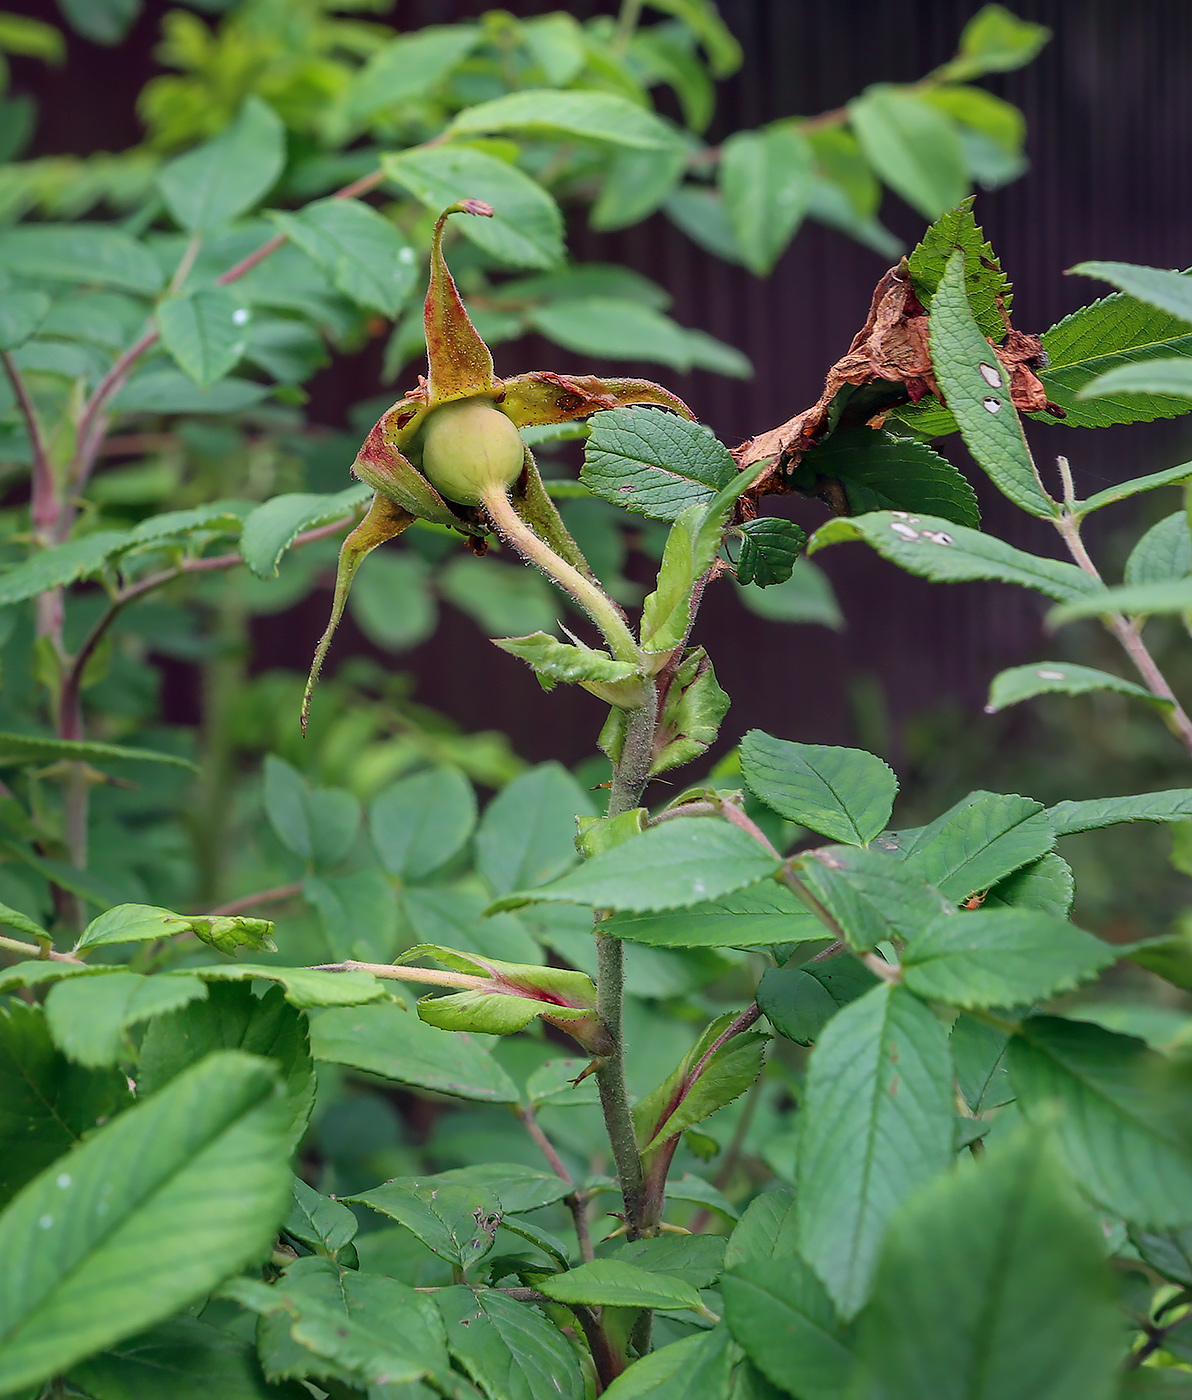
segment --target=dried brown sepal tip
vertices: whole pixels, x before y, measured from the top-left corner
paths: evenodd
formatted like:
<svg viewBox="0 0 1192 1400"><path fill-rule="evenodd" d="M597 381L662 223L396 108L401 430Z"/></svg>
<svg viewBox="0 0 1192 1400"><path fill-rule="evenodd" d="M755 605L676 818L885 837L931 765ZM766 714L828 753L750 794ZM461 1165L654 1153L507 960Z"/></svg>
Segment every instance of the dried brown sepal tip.
<svg viewBox="0 0 1192 1400"><path fill-rule="evenodd" d="M878 281L865 323L855 335L847 353L828 371L823 392L815 404L778 426L748 440L732 451L741 470L769 458L773 462L747 494L749 500L793 490L788 479L802 457L832 432L871 422L904 403L917 403L929 394L943 400L934 374L929 345L929 315L914 292L905 258ZM1005 317L1007 334L1001 347L990 342L992 352L1007 371L1013 405L1021 412L1047 412L1063 417L1062 411L1050 404L1036 370L1047 363L1039 338L1014 329ZM867 390L838 403L838 396L849 387Z"/></svg>

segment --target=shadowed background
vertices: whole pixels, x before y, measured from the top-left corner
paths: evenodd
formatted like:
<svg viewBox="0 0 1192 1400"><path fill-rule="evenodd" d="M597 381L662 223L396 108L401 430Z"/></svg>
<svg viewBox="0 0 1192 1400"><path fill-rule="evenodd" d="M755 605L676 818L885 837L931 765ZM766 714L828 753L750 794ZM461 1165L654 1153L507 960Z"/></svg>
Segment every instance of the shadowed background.
<svg viewBox="0 0 1192 1400"><path fill-rule="evenodd" d="M1019 182L978 198L977 214L1015 285L1015 323L1038 333L1105 288L1061 273L1086 257L1166 266L1187 265L1187 172L1192 166L1192 9L1180 0L1016 0L1015 13L1053 27L1054 39L1028 68L983 82L1026 112L1031 169ZM1040 633L1040 601L1001 584L929 585L854 545L818 557L836 587L847 623L844 631L766 622L740 608L727 585L711 590L697 629L733 699L726 734L758 726L778 735L822 742L861 741L900 761L907 721L952 700L976 746L1028 738L1031 716L985 717L980 708L989 679L999 668L1057 652ZM757 370L751 382L587 359L531 338L496 350L498 374L534 369L642 375L667 382L730 445L786 419L816 399L825 373L861 323L885 259L818 225L806 225L767 280L714 259L659 215L626 232L599 236L573 217L569 245L578 259L623 262L662 284L674 296L673 316L745 350ZM978 0L910 0L896 7L874 0L721 0L721 11L744 46L745 64L721 89L717 118L709 136L836 107L875 81L913 81L947 58ZM548 702L523 664L485 646L472 621L447 608L432 639L401 657L384 660L416 676L416 697L470 729L503 728L526 758L577 760L589 753L604 707L579 690L557 690ZM41 117L32 155L121 149L140 139L133 99L157 68L152 53L167 4L150 2L125 44L111 51L70 35L67 64L57 70L16 59L14 88L37 96ZM1079 494L1192 456L1189 429L1177 422L1096 431L1028 425L1046 484L1055 482L1054 455L1071 457ZM289 614L258 620L254 665L304 670L325 618L330 591L320 590ZM311 421L343 427L348 406L379 391L380 344L323 372L311 385ZM977 480L987 528L1026 548L1058 555L1060 543L1048 526L1021 515ZM467 18L489 7L469 0L398 0L386 20L402 30ZM165 697L173 718L186 719L193 705L186 668L169 669ZM922 220L889 194L881 216L909 244L922 232ZM371 646L347 620L332 655L332 666ZM772 507L813 527L825 514L819 503L783 500ZM10 1L9 8L53 21L57 11L45 0ZM941 445L964 471L976 472L958 438ZM545 12L559 5L526 0L508 7L521 16ZM614 7L587 3L567 7L580 18Z"/></svg>

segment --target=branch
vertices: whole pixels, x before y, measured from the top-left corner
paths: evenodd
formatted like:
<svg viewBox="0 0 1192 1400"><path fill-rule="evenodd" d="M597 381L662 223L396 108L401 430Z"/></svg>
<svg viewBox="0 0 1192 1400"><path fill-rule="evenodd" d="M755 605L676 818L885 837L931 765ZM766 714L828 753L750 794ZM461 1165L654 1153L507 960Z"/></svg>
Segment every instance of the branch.
<svg viewBox="0 0 1192 1400"><path fill-rule="evenodd" d="M569 1185L574 1185L573 1179L554 1147L538 1122L533 1108L515 1104L513 1111L558 1177ZM578 1191L572 1190L563 1198L572 1215L581 1257L585 1263L595 1258L586 1211L587 1197Z"/></svg>
<svg viewBox="0 0 1192 1400"><path fill-rule="evenodd" d="M69 953L62 953L49 948L43 949L37 945L28 943L5 935L0 935L0 947L18 953L32 960L46 960L81 965L85 965L83 960Z"/></svg>
<svg viewBox="0 0 1192 1400"><path fill-rule="evenodd" d="M384 964L348 960L344 962L312 966L309 970L336 972L362 971L383 979L456 987L472 990L492 991L492 979L446 970L422 968L404 965Z"/></svg>
<svg viewBox="0 0 1192 1400"><path fill-rule="evenodd" d="M14 391L30 439L33 463L31 514L34 529L38 536L50 536L57 518L57 493L50 460L35 407L23 378L10 352L0 352L0 360Z"/></svg>
<svg viewBox="0 0 1192 1400"><path fill-rule="evenodd" d="M301 893L303 887L301 881L280 886L239 897L205 912L205 917L225 917L237 915L246 910L268 903L281 902Z"/></svg>
<svg viewBox="0 0 1192 1400"><path fill-rule="evenodd" d="M1170 703L1169 726L1192 758L1192 720L1179 702L1165 676L1143 640L1138 622L1116 611L1102 617L1103 623L1125 652L1153 695ZM1066 457L1059 458L1060 470L1064 481L1065 509L1054 523L1073 559L1084 572L1103 586L1103 578L1090 556L1081 536L1081 519L1071 508L1072 480Z"/></svg>

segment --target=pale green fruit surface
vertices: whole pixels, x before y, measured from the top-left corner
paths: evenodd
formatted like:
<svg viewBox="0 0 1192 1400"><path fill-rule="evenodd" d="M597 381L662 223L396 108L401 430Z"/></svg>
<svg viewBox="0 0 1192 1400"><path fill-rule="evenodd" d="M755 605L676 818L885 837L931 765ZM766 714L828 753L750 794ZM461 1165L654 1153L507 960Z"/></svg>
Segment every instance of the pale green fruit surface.
<svg viewBox="0 0 1192 1400"><path fill-rule="evenodd" d="M517 479L524 463L524 446L514 423L485 396L454 401L436 408L428 415L422 447L422 471L442 497L460 505L478 506L486 493L494 488L505 489Z"/></svg>

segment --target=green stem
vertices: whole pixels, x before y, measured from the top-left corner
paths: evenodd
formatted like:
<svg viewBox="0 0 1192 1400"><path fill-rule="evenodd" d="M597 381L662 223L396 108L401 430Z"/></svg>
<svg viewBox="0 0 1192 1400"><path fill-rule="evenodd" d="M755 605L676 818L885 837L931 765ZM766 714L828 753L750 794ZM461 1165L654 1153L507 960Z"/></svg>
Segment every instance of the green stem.
<svg viewBox="0 0 1192 1400"><path fill-rule="evenodd" d="M599 588L559 555L528 526L517 513L503 487L495 487L484 495L483 504L501 536L515 549L567 592L580 605L600 631L615 658L639 668L643 663L642 654L616 604Z"/></svg>
<svg viewBox="0 0 1192 1400"><path fill-rule="evenodd" d="M611 45L614 52L624 54L627 50L640 21L644 0L622 0Z"/></svg>
<svg viewBox="0 0 1192 1400"><path fill-rule="evenodd" d="M595 933L597 957L597 1013L612 1043L612 1051L605 1057L596 1075L603 1114L624 1200L628 1236L631 1240L639 1237L643 1207L643 1181L641 1160L631 1114L624 1064L623 1015L624 970L622 940L601 931L598 924ZM621 754L615 764L606 815L615 816L638 806L648 780L657 724L656 696L652 684L648 703L629 713Z"/></svg>

